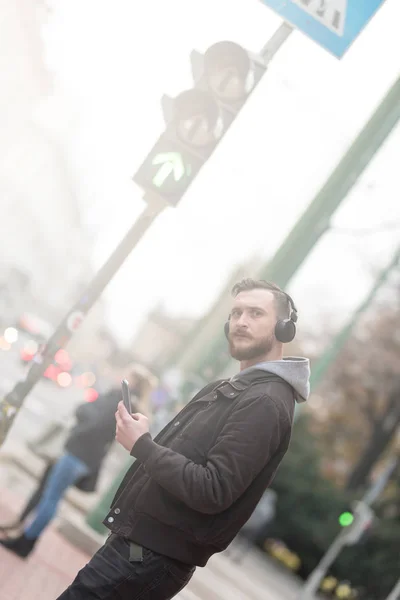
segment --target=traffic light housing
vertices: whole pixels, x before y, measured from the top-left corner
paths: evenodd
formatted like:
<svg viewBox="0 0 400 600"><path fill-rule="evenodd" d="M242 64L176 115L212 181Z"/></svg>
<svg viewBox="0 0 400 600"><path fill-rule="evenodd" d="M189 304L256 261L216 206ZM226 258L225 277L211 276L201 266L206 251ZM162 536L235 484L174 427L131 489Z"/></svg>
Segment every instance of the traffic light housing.
<svg viewBox="0 0 400 600"><path fill-rule="evenodd" d="M161 99L166 127L133 177L134 181L145 190L156 194L161 197L169 204L175 206L179 201L229 128L265 72L266 67L261 58L252 54L234 42L222 41L213 45L203 54L193 50L191 54L191 62L194 87L184 91L175 98L165 96Z"/></svg>

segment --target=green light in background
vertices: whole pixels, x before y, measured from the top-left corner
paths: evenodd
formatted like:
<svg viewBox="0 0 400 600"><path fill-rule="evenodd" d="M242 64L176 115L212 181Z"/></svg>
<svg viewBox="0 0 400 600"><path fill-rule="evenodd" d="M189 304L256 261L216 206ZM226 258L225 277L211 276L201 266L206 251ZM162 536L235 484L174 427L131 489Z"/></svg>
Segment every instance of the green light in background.
<svg viewBox="0 0 400 600"><path fill-rule="evenodd" d="M353 523L354 519L354 515L350 512L343 512L339 517L339 522L342 527L347 527L349 526Z"/></svg>

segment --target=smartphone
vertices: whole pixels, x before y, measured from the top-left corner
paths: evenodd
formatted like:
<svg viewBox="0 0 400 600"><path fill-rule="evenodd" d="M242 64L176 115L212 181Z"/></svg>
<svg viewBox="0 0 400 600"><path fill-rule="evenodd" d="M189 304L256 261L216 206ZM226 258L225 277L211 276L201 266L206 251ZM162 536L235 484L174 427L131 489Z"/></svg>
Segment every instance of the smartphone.
<svg viewBox="0 0 400 600"><path fill-rule="evenodd" d="M128 381L125 379L121 381L122 391L123 402L125 407L129 413L130 414L132 414L132 408L130 395L130 391Z"/></svg>

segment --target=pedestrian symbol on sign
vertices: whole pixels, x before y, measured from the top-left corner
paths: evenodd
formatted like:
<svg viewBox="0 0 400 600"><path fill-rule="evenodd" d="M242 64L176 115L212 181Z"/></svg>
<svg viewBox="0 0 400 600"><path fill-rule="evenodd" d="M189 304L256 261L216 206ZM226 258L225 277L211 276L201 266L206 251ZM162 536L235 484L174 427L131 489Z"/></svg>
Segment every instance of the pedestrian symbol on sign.
<svg viewBox="0 0 400 600"><path fill-rule="evenodd" d="M347 0L292 0L294 4L296 4L309 13L313 17L322 23L326 27L338 35L343 36L347 9Z"/></svg>

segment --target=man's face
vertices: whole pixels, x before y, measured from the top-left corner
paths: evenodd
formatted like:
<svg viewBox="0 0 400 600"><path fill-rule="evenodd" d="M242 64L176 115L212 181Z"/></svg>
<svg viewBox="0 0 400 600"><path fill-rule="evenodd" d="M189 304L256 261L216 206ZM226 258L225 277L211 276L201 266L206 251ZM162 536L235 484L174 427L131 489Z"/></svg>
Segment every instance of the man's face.
<svg viewBox="0 0 400 600"><path fill-rule="evenodd" d="M231 312L229 338L230 353L233 358L240 361L246 361L267 355L272 349L276 342L274 331L277 320L277 318L273 294L269 290L261 289L256 289L249 291L244 291L238 294L234 301Z"/></svg>

